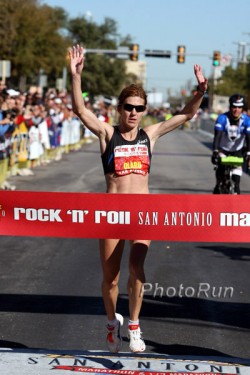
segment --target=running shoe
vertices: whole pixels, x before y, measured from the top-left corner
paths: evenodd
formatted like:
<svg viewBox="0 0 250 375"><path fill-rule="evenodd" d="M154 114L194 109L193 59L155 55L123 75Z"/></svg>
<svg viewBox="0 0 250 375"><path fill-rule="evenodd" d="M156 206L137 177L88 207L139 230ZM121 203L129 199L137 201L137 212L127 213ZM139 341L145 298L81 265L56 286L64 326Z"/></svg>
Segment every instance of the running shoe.
<svg viewBox="0 0 250 375"><path fill-rule="evenodd" d="M129 325L128 333L128 337L130 341L129 346L130 350L135 353L145 351L146 347L145 343L142 337L142 333L139 325Z"/></svg>
<svg viewBox="0 0 250 375"><path fill-rule="evenodd" d="M122 338L120 334L120 329L123 324L124 319L123 316L117 313L115 315L117 320L117 324L115 326L111 326L107 325L107 338L106 340L109 351L113 353L116 353L120 351L122 347Z"/></svg>

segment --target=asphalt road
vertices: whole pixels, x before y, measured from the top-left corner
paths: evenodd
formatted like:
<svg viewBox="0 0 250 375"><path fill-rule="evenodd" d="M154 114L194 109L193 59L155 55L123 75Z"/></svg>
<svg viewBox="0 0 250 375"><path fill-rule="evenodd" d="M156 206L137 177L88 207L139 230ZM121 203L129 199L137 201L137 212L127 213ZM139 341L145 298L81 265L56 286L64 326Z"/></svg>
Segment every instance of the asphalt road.
<svg viewBox="0 0 250 375"><path fill-rule="evenodd" d="M250 252L248 244L159 242L154 241L151 246L146 262L146 272L148 287L141 314L141 325L146 343L148 353L159 353L175 355L196 355L250 358L250 287L249 277L250 271ZM14 237L2 236L1 241L0 257L1 261L0 280L0 347L66 350L106 350L105 341L105 329L106 319L100 291L101 277L97 240L52 238ZM202 134L177 130L159 141L154 153L150 183L151 192L163 194L211 194L214 184L214 173L210 158L211 138ZM36 167L34 176L16 176L9 180L19 190L36 191L100 192L105 190L103 173L101 168L98 142L83 146L81 150L63 156L61 161L54 162L45 167ZM123 260L118 311L128 318L128 300L126 291L128 251L125 251ZM245 174L242 180L242 195L250 193L250 179ZM128 351L125 326L123 351Z"/></svg>

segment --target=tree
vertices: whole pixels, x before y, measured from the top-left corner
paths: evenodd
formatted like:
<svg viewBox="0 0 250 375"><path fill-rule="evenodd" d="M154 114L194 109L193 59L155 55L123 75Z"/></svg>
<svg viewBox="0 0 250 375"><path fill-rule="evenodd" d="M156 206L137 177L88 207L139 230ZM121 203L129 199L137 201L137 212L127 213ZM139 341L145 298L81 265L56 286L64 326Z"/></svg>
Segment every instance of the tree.
<svg viewBox="0 0 250 375"><path fill-rule="evenodd" d="M53 8L46 5L40 6L39 0L11 0L7 2L4 0L0 0L0 5L1 9L0 16L1 27L0 34L0 50L2 59L11 60L12 66L12 81L16 84L20 77L29 78L30 82L34 82L41 68L46 74L55 76L60 74L65 64L65 59L68 42L66 38L60 34L60 28L64 27L68 17L62 8Z"/></svg>
<svg viewBox="0 0 250 375"><path fill-rule="evenodd" d="M239 64L236 69L230 66L225 68L225 69L222 73L222 77L217 81L217 85L214 88L214 93L218 95L229 96L233 94L231 93L240 93L247 96L248 92L249 82L249 78L247 78L247 73L249 70L248 65L250 64Z"/></svg>
<svg viewBox="0 0 250 375"><path fill-rule="evenodd" d="M86 55L86 60L84 70L83 87L93 95L97 95L101 94L106 95L117 95L124 84L126 77L125 64L123 60L115 59L113 55L99 55L90 53ZM104 23L99 26L94 22L86 20L86 17L71 19L68 24L68 30L71 38L74 44L78 43L89 49L118 49L118 44L119 36L117 33L117 25L115 21L109 18L105 18Z"/></svg>
<svg viewBox="0 0 250 375"><path fill-rule="evenodd" d="M54 85L56 78L62 77L63 68L67 65L68 48L75 43L79 43L90 49L117 49L120 44L128 46L131 42L131 36L122 37L117 33L117 23L110 18L106 18L102 24L98 25L82 17L70 19L63 8L44 5L38 0L0 0L0 20L1 24L0 33L0 59L11 61L11 78L8 84L22 89L31 84L36 84L38 75L41 71L48 76L49 85ZM114 56L87 54L84 78L84 88L92 94L117 95L127 78L124 60L117 60Z"/></svg>

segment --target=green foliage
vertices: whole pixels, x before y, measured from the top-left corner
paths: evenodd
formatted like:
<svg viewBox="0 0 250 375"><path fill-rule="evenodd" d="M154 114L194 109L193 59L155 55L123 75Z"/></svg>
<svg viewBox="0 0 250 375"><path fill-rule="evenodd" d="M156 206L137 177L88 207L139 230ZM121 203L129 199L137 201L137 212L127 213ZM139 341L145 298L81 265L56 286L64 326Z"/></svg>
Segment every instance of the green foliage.
<svg viewBox="0 0 250 375"><path fill-rule="evenodd" d="M86 57L84 70L83 77L83 88L85 89L93 95L99 95L100 93L104 95L117 95L120 89L124 75L124 62L119 60L115 60L107 56L101 55L88 54Z"/></svg>
<svg viewBox="0 0 250 375"><path fill-rule="evenodd" d="M79 43L90 49L117 49L122 41L122 45L128 45L132 42L130 36L121 37L117 32L117 23L110 18L106 18L103 24L99 25L82 17L70 19L64 9L59 7L51 7L37 0L0 0L0 20L1 24L0 33L0 59L11 61L11 81L14 86L19 86L25 82L29 85L35 83L40 71L48 75L49 81L54 86L56 78L62 77L63 67L68 66L67 51L72 44ZM92 94L117 95L127 79L124 61L116 59L112 56L92 54L87 54L83 78L83 87Z"/></svg>
<svg viewBox="0 0 250 375"><path fill-rule="evenodd" d="M214 86L214 93L218 95L229 96L233 93L240 93L247 96L249 91L250 85L250 72L249 63L247 64L239 64L236 69L230 66L225 68L225 70L223 71L221 79L218 81L216 86Z"/></svg>
<svg viewBox="0 0 250 375"><path fill-rule="evenodd" d="M97 95L101 93L104 95L117 95L119 92L123 84L126 77L125 70L125 65L123 60L114 59L114 56L91 54L92 53L86 55L86 59L83 76L83 87L93 95ZM104 23L100 25L87 21L84 17L70 20L68 24L68 29L73 43L78 43L88 49L118 49L117 40L119 37L117 33L117 26L115 21L109 18L105 18Z"/></svg>
<svg viewBox="0 0 250 375"><path fill-rule="evenodd" d="M0 35L0 43L1 59L10 60L12 67L12 79L17 85L17 80L22 76L28 77L31 82L35 80L40 70L43 69L45 73L50 74L54 73L59 74L65 64L65 57L68 41L58 32L64 25L67 18L63 9L59 8L52 8L46 5L40 6L39 1L35 0L10 0L8 1L0 0L0 21L2 25Z"/></svg>

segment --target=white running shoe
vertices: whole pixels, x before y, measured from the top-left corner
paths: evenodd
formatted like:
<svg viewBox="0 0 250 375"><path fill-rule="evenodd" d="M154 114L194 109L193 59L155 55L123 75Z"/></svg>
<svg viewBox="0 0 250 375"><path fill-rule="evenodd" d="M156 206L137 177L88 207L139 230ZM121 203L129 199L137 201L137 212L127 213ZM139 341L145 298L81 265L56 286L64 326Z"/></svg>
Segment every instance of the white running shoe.
<svg viewBox="0 0 250 375"><path fill-rule="evenodd" d="M145 343L142 337L142 333L140 329L139 325L135 326L133 326L133 329L128 329L128 337L130 341L129 346L130 350L135 353L145 351L146 347Z"/></svg>
<svg viewBox="0 0 250 375"><path fill-rule="evenodd" d="M111 326L107 325L107 331L108 331L106 340L109 351L113 353L116 353L120 351L122 347L122 338L120 334L120 329L123 324L124 319L123 316L117 313L115 314L117 321L117 325L113 326Z"/></svg>

